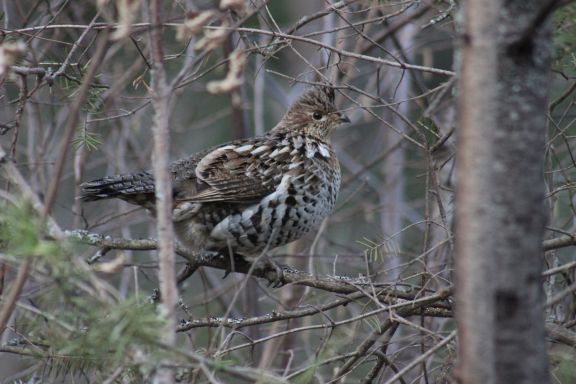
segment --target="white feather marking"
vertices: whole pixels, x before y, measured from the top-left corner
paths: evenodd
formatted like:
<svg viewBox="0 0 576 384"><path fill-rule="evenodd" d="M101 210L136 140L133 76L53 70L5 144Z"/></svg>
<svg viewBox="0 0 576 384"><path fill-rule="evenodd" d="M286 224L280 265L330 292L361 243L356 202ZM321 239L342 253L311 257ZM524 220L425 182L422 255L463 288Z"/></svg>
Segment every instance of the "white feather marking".
<svg viewBox="0 0 576 384"><path fill-rule="evenodd" d="M265 146L260 146L255 149L251 152L252 155L256 155L269 150L269 147L264 145Z"/></svg>
<svg viewBox="0 0 576 384"><path fill-rule="evenodd" d="M215 226L211 232L210 236L219 239L225 239L230 236L230 232L228 231L228 227L230 223L230 215L223 220Z"/></svg>
<svg viewBox="0 0 576 384"><path fill-rule="evenodd" d="M287 174L283 176L281 181L278 187L277 186L277 191L287 192L289 186L291 182L292 176L288 174Z"/></svg>
<svg viewBox="0 0 576 384"><path fill-rule="evenodd" d="M272 159L273 158L279 155L279 153L280 153L278 149L276 149L269 155Z"/></svg>
<svg viewBox="0 0 576 384"><path fill-rule="evenodd" d="M311 159L314 158L314 157L316 153L316 149L310 146L306 149L306 157Z"/></svg>
<svg viewBox="0 0 576 384"><path fill-rule="evenodd" d="M243 146L242 146L235 149L234 151L238 153L241 153L250 151L255 146L252 144L248 144Z"/></svg>
<svg viewBox="0 0 576 384"><path fill-rule="evenodd" d="M320 152L320 153L324 158L328 158L330 157L330 153L328 148L323 144L319 144L318 148Z"/></svg>
<svg viewBox="0 0 576 384"><path fill-rule="evenodd" d="M296 162L294 163L295 162L291 163L288 167L289 170L297 168L301 166L302 162Z"/></svg>
<svg viewBox="0 0 576 384"><path fill-rule="evenodd" d="M254 215L255 211L256 210L252 208L248 208L250 209L246 209L243 213L242 211L242 221L244 221L248 220Z"/></svg>
<svg viewBox="0 0 576 384"><path fill-rule="evenodd" d="M304 173L300 174L299 175L294 177L292 181L302 181L300 180L306 176L306 174Z"/></svg>
<svg viewBox="0 0 576 384"><path fill-rule="evenodd" d="M304 140L302 136L298 136L293 139L294 146L296 149L300 148L304 144Z"/></svg>

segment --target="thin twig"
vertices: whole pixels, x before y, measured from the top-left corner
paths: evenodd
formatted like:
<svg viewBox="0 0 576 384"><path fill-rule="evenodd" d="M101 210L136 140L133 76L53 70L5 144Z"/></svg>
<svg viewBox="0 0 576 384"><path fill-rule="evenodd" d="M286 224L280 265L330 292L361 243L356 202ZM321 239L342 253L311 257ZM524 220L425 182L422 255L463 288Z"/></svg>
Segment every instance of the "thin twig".
<svg viewBox="0 0 576 384"><path fill-rule="evenodd" d="M450 77L456 74L452 71L446 70L423 66L409 64L401 62L392 61L344 50L339 49L333 46L325 44L319 41L298 36L252 28L244 28L243 27L234 29L240 32L252 33L273 36L284 39L298 41L314 45L331 51L342 56L354 58L370 62L387 65L391 67L421 71ZM230 30L231 28L226 27L208 26L204 29L223 29Z"/></svg>
<svg viewBox="0 0 576 384"><path fill-rule="evenodd" d="M402 369L388 380L384 384L391 384L393 383L413 368L423 362L447 344L456 337L457 331L453 331L439 343L412 361L408 364Z"/></svg>

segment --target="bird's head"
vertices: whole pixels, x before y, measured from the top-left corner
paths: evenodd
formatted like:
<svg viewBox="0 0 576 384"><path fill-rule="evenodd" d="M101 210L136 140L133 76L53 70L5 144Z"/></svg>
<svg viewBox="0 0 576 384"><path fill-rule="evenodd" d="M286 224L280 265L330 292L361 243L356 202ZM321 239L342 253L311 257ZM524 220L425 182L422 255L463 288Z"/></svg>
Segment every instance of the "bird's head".
<svg viewBox="0 0 576 384"><path fill-rule="evenodd" d="M317 137L321 139L328 139L332 133L339 125L350 122L349 118L343 113L337 110L334 103L335 94L334 89L328 86L317 86L304 93L289 109L278 124L275 129L303 130L306 134Z"/></svg>

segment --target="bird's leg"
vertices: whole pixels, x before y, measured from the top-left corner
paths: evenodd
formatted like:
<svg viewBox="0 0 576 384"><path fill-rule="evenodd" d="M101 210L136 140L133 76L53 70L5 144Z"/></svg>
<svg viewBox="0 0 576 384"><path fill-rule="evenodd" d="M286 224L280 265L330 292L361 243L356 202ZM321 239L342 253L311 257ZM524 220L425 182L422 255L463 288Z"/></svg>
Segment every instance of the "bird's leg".
<svg viewBox="0 0 576 384"><path fill-rule="evenodd" d="M226 257L225 257L227 261L225 272L223 278L225 278L232 272L234 272L239 269L238 267L242 264L244 264L249 263L243 255L229 251L225 253L223 250L222 254L226 254L228 256Z"/></svg>
<svg viewBox="0 0 576 384"><path fill-rule="evenodd" d="M181 286L185 280L186 280L195 273L199 266L195 263L187 262L185 266L179 273L177 277L177 286Z"/></svg>

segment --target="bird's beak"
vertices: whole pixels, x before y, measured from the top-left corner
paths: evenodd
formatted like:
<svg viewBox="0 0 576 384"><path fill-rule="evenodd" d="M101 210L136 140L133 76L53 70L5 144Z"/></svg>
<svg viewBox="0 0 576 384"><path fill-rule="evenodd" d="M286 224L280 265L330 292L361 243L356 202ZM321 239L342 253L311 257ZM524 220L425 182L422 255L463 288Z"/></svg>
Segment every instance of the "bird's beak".
<svg viewBox="0 0 576 384"><path fill-rule="evenodd" d="M339 118L340 123L345 124L345 123L349 123L351 122L347 115L343 113L339 112L337 114Z"/></svg>

